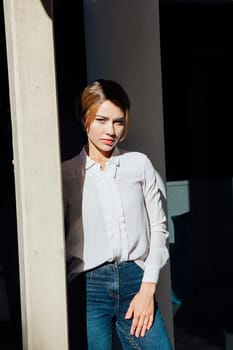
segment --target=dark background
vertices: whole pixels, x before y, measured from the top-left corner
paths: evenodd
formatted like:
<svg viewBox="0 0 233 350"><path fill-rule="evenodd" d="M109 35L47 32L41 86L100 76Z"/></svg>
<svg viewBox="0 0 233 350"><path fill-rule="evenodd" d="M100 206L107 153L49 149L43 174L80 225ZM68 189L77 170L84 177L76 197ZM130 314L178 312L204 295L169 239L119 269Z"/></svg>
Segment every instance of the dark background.
<svg viewBox="0 0 233 350"><path fill-rule="evenodd" d="M167 180L174 180L222 177L232 177L233 171L232 153L233 145L232 129L231 124L233 112L232 96L233 80L233 48L232 41L233 29L232 25L233 15L232 2L205 3L206 1L193 2L189 1L178 2L160 1L160 11L162 70L164 105L165 139L166 149L166 162Z"/></svg>
<svg viewBox="0 0 233 350"><path fill-rule="evenodd" d="M176 349L225 349L225 333L233 334L233 263L232 259L233 237L233 226L232 221L233 205L232 201L233 195L233 166L232 157L233 141L231 125L232 121L233 49L232 43L233 31L233 3L229 1L172 1L160 0L160 26L165 140L166 167L167 181L188 180L190 208L189 212L173 217L175 232L175 244L170 244L171 262L171 273L173 292L179 300L178 309L174 316L175 336ZM173 305L177 306L173 299Z"/></svg>

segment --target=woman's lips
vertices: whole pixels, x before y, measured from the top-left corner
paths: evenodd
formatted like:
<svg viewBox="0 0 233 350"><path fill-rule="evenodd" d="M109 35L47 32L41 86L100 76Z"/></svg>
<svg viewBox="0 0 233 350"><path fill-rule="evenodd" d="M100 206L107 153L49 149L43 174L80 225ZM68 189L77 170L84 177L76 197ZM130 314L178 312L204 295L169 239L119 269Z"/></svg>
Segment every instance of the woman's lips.
<svg viewBox="0 0 233 350"><path fill-rule="evenodd" d="M101 139L102 142L107 145L112 145L114 143L114 139Z"/></svg>

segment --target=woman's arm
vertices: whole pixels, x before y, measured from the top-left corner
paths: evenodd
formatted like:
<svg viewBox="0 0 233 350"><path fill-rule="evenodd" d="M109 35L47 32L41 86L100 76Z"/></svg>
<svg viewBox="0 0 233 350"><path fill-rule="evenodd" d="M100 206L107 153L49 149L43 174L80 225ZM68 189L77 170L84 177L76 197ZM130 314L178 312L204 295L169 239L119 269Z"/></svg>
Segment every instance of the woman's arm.
<svg viewBox="0 0 233 350"><path fill-rule="evenodd" d="M149 222L150 232L149 253L145 261L145 266L143 278L139 292L134 297L131 302L126 314L126 319L129 319L133 317L131 329L131 334L133 334L137 337L142 336L149 330L153 323L154 317L154 297L156 290L156 286L159 276L160 269L164 266L168 259L169 255L166 243L168 237L168 233L166 229L166 217L162 205L159 188L158 187L156 177L156 173L149 159L146 157L144 172L144 179L143 190L146 208Z"/></svg>
<svg viewBox="0 0 233 350"><path fill-rule="evenodd" d="M144 172L144 186L143 188L144 192L145 204L147 212L149 223L150 237L149 246L149 252L147 257L144 263L144 269L143 282L153 282L157 283L159 276L160 270L166 263L169 257L169 254L166 242L168 237L167 224L166 217L161 198L160 192L157 181L156 174L155 170L152 164L148 158L146 158Z"/></svg>

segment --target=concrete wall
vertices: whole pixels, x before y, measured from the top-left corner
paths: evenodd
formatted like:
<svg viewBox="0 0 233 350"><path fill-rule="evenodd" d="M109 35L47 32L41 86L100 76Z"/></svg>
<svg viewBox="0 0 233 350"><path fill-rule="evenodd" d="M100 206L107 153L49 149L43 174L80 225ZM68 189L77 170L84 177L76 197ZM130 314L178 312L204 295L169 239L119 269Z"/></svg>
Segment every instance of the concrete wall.
<svg viewBox="0 0 233 350"><path fill-rule="evenodd" d="M21 299L23 338L23 349L33 350L42 349L47 350L56 349L64 350L68 349L66 306L66 284L64 255L63 213L61 191L59 141L58 134L56 94L56 88L54 62L53 31L52 23L40 1L36 0L5 0L4 2L10 94L13 140L15 177L19 252Z"/></svg>

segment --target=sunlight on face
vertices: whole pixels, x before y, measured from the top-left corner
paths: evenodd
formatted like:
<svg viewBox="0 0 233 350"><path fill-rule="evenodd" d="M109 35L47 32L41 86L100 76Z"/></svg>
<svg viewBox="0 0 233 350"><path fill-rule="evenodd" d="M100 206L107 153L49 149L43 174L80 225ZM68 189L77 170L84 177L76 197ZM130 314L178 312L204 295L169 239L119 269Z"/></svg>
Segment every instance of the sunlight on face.
<svg viewBox="0 0 233 350"><path fill-rule="evenodd" d="M109 158L111 155L114 148L120 140L123 134L125 126L125 119L123 111L117 106L107 99L106 101L102 103L96 113L96 115L89 127L86 129L87 133L89 149L89 156L96 161L98 157L102 157Z"/></svg>

